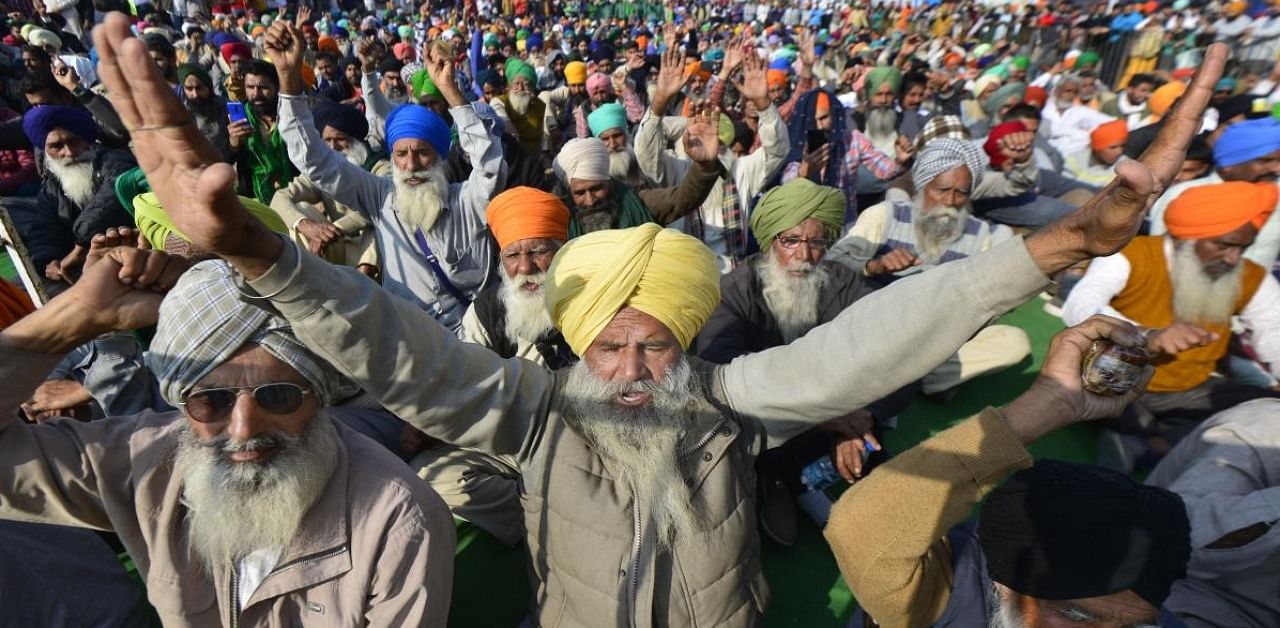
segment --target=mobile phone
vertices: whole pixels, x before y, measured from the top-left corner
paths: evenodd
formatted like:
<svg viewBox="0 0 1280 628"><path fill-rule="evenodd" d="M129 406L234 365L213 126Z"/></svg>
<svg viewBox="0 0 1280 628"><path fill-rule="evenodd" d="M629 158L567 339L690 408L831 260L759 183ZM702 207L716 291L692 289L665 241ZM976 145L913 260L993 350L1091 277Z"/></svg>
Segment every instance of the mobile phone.
<svg viewBox="0 0 1280 628"><path fill-rule="evenodd" d="M243 102L227 101L227 109L229 116L229 122L234 123L247 120L247 116Z"/></svg>
<svg viewBox="0 0 1280 628"><path fill-rule="evenodd" d="M807 129L806 146L806 151L812 151L823 146L827 143L827 132L821 129Z"/></svg>

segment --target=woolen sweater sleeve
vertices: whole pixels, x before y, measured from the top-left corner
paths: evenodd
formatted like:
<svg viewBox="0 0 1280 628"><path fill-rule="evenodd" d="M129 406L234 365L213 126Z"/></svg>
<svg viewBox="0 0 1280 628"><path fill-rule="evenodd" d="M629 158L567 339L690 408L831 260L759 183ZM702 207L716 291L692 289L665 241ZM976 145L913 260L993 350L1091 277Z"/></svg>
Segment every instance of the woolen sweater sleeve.
<svg viewBox="0 0 1280 628"><path fill-rule="evenodd" d="M834 507L825 532L846 582L864 610L883 628L932 625L940 618L950 600L952 576L951 551L942 539L951 527L965 520L975 505L1011 472L1031 466L1031 457L998 410L991 408L931 438L887 462L846 491Z"/></svg>

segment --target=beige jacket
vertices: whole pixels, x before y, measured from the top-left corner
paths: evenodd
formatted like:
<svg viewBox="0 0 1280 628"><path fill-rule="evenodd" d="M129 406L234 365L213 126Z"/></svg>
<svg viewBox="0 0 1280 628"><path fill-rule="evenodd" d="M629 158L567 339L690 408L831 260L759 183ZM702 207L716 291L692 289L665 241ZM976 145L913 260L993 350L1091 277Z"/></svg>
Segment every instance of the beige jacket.
<svg viewBox="0 0 1280 628"><path fill-rule="evenodd" d="M757 624L769 600L760 569L754 500L754 457L765 445L774 446L820 422L867 404L920 377L944 361L989 320L1032 297L1048 283L1018 238L982 254L900 281L853 305L834 321L814 329L798 341L715 367L693 360L707 392L700 425L681 459L706 530L689 538L677 539L674 552L658 551L647 515L634 509L631 488L615 482L610 460L601 457L564 421L557 378L552 372L520 358L504 360L485 347L460 341L411 303L394 297L352 271L338 269L287 244L275 266L248 286L291 322L296 336L399 416L441 441L493 454L515 456L520 465L522 502L535 576L536 623L542 626L747 626ZM918 294L930 294L930 307L906 307Z"/></svg>
<svg viewBox="0 0 1280 628"><path fill-rule="evenodd" d="M336 423L341 443L338 463L319 501L307 512L295 542L285 549L275 567L247 601L237 605L235 569L225 565L215 579L207 575L188 544L181 480L174 476L172 455L184 420L178 413L152 413L85 423L64 419L32 426L13 419L19 402L7 388L0 402L0 511L3 518L108 530L117 533L145 581L148 597L165 626L445 626L450 602L455 536L453 520L440 498L393 456L369 440Z"/></svg>
<svg viewBox="0 0 1280 628"><path fill-rule="evenodd" d="M364 264L379 267L374 230L370 221L358 212L336 201L305 176L298 176L287 186L276 191L269 206L281 217L288 230L289 236L300 245L307 246L307 240L297 229L298 223L305 219L334 224L345 236L340 244L327 247L322 257L334 264L355 267ZM380 176L390 171L389 162L383 159L377 163L372 172Z"/></svg>

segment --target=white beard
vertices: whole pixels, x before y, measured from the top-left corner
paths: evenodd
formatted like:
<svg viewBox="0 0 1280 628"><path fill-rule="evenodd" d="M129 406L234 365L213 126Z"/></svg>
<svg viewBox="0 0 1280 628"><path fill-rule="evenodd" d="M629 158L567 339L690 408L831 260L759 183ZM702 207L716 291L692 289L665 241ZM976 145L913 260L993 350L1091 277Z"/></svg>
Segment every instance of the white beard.
<svg viewBox="0 0 1280 628"><path fill-rule="evenodd" d="M393 177L396 193L395 206L406 227L413 229L421 229L424 233L430 230L441 214L448 198L449 186L444 170L443 162L438 161L430 169L411 172L403 171L393 165ZM426 180L416 185L411 185L406 181L412 177Z"/></svg>
<svg viewBox="0 0 1280 628"><path fill-rule="evenodd" d="M1055 99L1055 105L1060 113L1065 113L1069 109L1074 106L1074 101Z"/></svg>
<svg viewBox="0 0 1280 628"><path fill-rule="evenodd" d="M95 193L93 177L93 165L86 154L80 158L56 159L47 155L46 167L52 173L66 195L80 208L84 208L93 197Z"/></svg>
<svg viewBox="0 0 1280 628"><path fill-rule="evenodd" d="M921 259L929 264L938 264L949 246L962 236L969 216L969 210L951 207L936 207L926 211L921 209L923 201L922 195L917 195L913 224L917 242L917 251Z"/></svg>
<svg viewBox="0 0 1280 628"><path fill-rule="evenodd" d="M872 108L868 110L866 116L866 129L865 134L879 150L890 155L894 155L894 147L897 137L897 114L891 107L879 108Z"/></svg>
<svg viewBox="0 0 1280 628"><path fill-rule="evenodd" d="M261 434L244 443L232 444L226 436L202 443L189 428L182 429L175 458L175 473L182 478L184 502L190 510L188 521L192 549L212 576L221 573L226 566L256 550L270 548L285 548L294 538L305 514L320 496L335 468L338 451L338 435L327 414L321 410L299 437L276 433ZM245 451L276 444L279 448L266 462L232 462L224 456L232 451Z"/></svg>
<svg viewBox="0 0 1280 628"><path fill-rule="evenodd" d="M1225 325L1229 324L1241 291L1241 277L1243 261L1228 273L1215 279L1205 272L1202 263L1195 252L1193 242L1187 241L1175 243L1171 275L1174 314L1178 321L1196 324L1210 324Z"/></svg>
<svg viewBox="0 0 1280 628"><path fill-rule="evenodd" d="M348 162L357 166L363 168L369 157L369 148L363 141L354 141L349 145L348 149L341 152L348 161Z"/></svg>
<svg viewBox="0 0 1280 628"><path fill-rule="evenodd" d="M680 452L691 432L700 422L696 411L699 386L686 359L682 357L679 363L666 373L661 385L649 380L627 384L600 379L590 369L585 360L577 362L570 370L563 390L568 403L566 419L588 442L595 451L609 460L621 492L627 486L633 490L639 512L655 525L658 542L665 548L671 548L676 538L687 537L703 528L702 518L692 500L689 483L681 469ZM651 403L641 408L622 407L614 402L618 394L642 391L652 394Z"/></svg>
<svg viewBox="0 0 1280 628"><path fill-rule="evenodd" d="M616 181L626 184L631 185L638 175L638 164L633 150L628 146L620 150L609 153L609 171L610 177Z"/></svg>
<svg viewBox="0 0 1280 628"><path fill-rule="evenodd" d="M1022 612L1017 607L1013 600L1004 596L1002 585L993 582L991 590L988 594L988 608L990 618L988 628L1026 628L1026 622Z"/></svg>
<svg viewBox="0 0 1280 628"><path fill-rule="evenodd" d="M828 272L823 266L805 263L795 266L794 270L806 270L806 275L799 277L792 275L782 267L771 249L766 251L757 264L757 268L762 284L762 293L767 307L777 321L785 343L790 343L807 333L817 324L819 300L828 280Z"/></svg>
<svg viewBox="0 0 1280 628"><path fill-rule="evenodd" d="M512 340L521 339L532 342L554 328L546 305L543 284L546 275L518 275L513 279L503 271L499 296L505 310L504 330L507 338ZM537 283L539 287L537 291L528 291L522 287L527 283Z"/></svg>
<svg viewBox="0 0 1280 628"><path fill-rule="evenodd" d="M522 116L527 115L532 99L532 95L524 92L512 92L508 94L508 100L512 109L517 115Z"/></svg>

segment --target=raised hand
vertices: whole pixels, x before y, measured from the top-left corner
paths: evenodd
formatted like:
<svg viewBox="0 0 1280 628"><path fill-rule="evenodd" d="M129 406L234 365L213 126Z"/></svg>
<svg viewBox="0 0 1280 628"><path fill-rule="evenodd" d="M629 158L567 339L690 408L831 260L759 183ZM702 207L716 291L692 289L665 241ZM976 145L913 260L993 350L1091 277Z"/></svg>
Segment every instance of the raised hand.
<svg viewBox="0 0 1280 628"><path fill-rule="evenodd" d="M1210 101L1215 84L1221 76L1230 50L1225 44L1215 43L1207 49L1204 60L1190 86L1171 113L1154 141L1138 160L1124 160L1116 166L1117 177L1079 210L1027 238L1026 244L1033 258L1044 273L1051 276L1083 260L1116 253L1133 239L1140 227L1144 213L1175 177L1185 159L1187 147L1200 128L1203 114Z"/></svg>
<svg viewBox="0 0 1280 628"><path fill-rule="evenodd" d="M376 71L376 59L374 55L374 49L372 41L361 40L356 43L356 53L361 65L362 72L367 74Z"/></svg>
<svg viewBox="0 0 1280 628"><path fill-rule="evenodd" d="M743 73L742 81L734 84L736 88L744 99L753 101L758 111L763 111L771 105L768 92L767 72L768 67L764 59L752 51L745 51L745 57L741 62Z"/></svg>
<svg viewBox="0 0 1280 628"><path fill-rule="evenodd" d="M299 7L294 23L295 28L300 29L305 25L310 22L312 16L312 12L311 8L305 5Z"/></svg>
<svg viewBox="0 0 1280 628"><path fill-rule="evenodd" d="M58 83L69 92L74 92L80 85L80 77L74 68L67 65L59 58L55 57L52 72Z"/></svg>
<svg viewBox="0 0 1280 628"><path fill-rule="evenodd" d="M439 42L433 42L424 46L424 65L432 81L439 90L450 106L459 106L466 105L467 101L458 88L455 76L455 68L453 56L450 47Z"/></svg>
<svg viewBox="0 0 1280 628"><path fill-rule="evenodd" d="M804 66L811 69L817 60L815 41L814 35L807 30L803 30L799 35L797 39L800 59Z"/></svg>
<svg viewBox="0 0 1280 628"><path fill-rule="evenodd" d="M295 26L285 21L275 21L269 29L264 39L264 46L277 70L280 82L280 94L295 95L302 93L303 83L301 72L304 54L304 44L301 31Z"/></svg>
<svg viewBox="0 0 1280 628"><path fill-rule="evenodd" d="M670 45L662 53L659 73L655 86L655 93L653 99L653 115L664 115L667 103L683 89L687 81L684 71L683 56L683 49Z"/></svg>
<svg viewBox="0 0 1280 628"><path fill-rule="evenodd" d="M719 110L714 107L705 107L690 116L684 139L686 152L690 159L696 162L704 164L715 162L718 158L720 145L718 134Z"/></svg>
<svg viewBox="0 0 1280 628"><path fill-rule="evenodd" d="M195 248L216 254L228 260L247 276L256 277L269 269L281 251L282 242L246 210L235 193L236 174L231 165L222 162L218 152L199 131L190 115L164 80L142 42L132 36L128 19L123 14L113 12L93 31L95 46L99 54L98 72L108 90L108 97L133 138L133 151L155 194L177 228L188 237Z"/></svg>
<svg viewBox="0 0 1280 628"><path fill-rule="evenodd" d="M734 38L727 43L725 49L725 57L721 68L720 75L721 80L728 80L741 65L745 57L743 38Z"/></svg>

